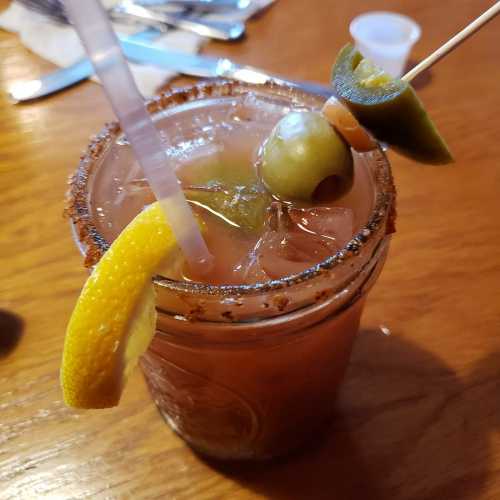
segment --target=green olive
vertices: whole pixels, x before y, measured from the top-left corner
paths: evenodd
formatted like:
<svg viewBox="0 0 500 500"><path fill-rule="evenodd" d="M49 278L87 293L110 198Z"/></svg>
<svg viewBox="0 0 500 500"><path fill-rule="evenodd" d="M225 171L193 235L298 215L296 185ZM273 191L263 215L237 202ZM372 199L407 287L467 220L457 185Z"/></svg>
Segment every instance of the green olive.
<svg viewBox="0 0 500 500"><path fill-rule="evenodd" d="M313 111L301 112L295 111L289 113L279 121L262 147L259 167L261 176L264 183L274 196L284 200L296 200L311 201L317 189L323 181L327 182L333 196L338 196L347 190L352 185L353 169L353 162L350 150L345 142L337 133L322 114Z"/></svg>

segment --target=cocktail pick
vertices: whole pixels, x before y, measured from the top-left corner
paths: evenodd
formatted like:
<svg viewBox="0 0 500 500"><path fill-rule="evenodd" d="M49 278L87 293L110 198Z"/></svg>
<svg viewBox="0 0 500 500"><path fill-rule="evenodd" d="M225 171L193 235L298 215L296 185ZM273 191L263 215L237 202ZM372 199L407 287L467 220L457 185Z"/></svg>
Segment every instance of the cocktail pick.
<svg viewBox="0 0 500 500"><path fill-rule="evenodd" d="M500 0L491 7L445 43L416 66L406 73L401 79L404 81L409 82L422 72L432 66L457 47L487 23L500 13Z"/></svg>

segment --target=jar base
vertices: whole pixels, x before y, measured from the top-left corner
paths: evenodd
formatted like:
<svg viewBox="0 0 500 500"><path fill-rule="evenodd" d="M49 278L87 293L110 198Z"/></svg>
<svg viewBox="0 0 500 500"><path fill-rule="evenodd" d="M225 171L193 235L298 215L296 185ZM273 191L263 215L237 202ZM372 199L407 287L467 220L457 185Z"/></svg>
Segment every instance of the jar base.
<svg viewBox="0 0 500 500"><path fill-rule="evenodd" d="M241 450L225 450L206 447L191 441L178 430L174 420L164 411L160 407L156 407L163 419L174 432L198 455L204 460L219 462L239 462L243 463L252 462L264 462L282 459L287 457L304 453L309 449L314 448L322 443L324 437L330 430L334 417L333 413L307 432L300 441L294 443L287 447L282 447L272 452L264 452L257 450L239 449Z"/></svg>

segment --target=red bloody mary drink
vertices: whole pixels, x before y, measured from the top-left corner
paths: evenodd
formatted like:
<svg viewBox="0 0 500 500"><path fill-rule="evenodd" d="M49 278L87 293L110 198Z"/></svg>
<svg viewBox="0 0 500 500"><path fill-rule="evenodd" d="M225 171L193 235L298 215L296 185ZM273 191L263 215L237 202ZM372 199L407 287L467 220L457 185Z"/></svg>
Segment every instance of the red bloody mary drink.
<svg viewBox="0 0 500 500"><path fill-rule="evenodd" d="M205 274L192 274L178 251L161 266L154 280L158 315L156 334L140 362L153 398L165 420L195 449L210 456L226 459L260 459L285 454L319 431L333 415L335 394L347 366L366 296L381 271L393 226L394 187L387 158L379 148L363 153L353 153L351 184L333 199L318 191L311 200L283 200L269 192L261 178L259 158L263 143L281 118L293 111L303 113L321 109L324 99L279 85L253 85L219 82L196 86L159 97L148 105L159 130L169 138L167 156L176 160L178 178L203 228L203 233L215 263ZM87 265L94 265L126 225L154 199L125 139L117 125L111 125L92 142L72 182L69 210Z"/></svg>

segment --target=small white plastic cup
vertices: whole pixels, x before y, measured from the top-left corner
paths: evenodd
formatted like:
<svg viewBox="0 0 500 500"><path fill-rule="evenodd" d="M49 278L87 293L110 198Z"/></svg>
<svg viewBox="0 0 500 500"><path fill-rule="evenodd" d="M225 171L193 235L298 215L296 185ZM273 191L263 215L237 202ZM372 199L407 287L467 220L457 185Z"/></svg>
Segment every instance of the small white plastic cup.
<svg viewBox="0 0 500 500"><path fill-rule="evenodd" d="M420 26L409 17L396 13L381 11L376 11L363 14L355 18L350 25L350 32L355 42L356 46L363 56L370 59L393 77L398 77L402 76L408 57L413 46L418 40L421 34Z"/></svg>

